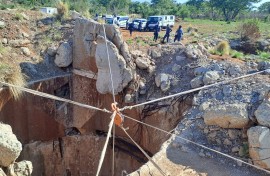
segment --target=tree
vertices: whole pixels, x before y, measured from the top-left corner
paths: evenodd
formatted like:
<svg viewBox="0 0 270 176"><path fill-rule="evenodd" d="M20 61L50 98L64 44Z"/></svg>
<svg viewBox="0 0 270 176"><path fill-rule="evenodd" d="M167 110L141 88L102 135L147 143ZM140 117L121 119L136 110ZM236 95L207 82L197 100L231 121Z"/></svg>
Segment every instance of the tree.
<svg viewBox="0 0 270 176"><path fill-rule="evenodd" d="M131 2L131 0L110 0L109 5L109 9L110 9L112 13L117 14L119 14L121 12L127 13L128 11L129 5Z"/></svg>
<svg viewBox="0 0 270 176"><path fill-rule="evenodd" d="M252 3L256 3L260 1L261 0L210 0L213 6L214 7L215 7L221 11L226 21L234 20L239 13L244 10L250 9L252 7Z"/></svg>
<svg viewBox="0 0 270 176"><path fill-rule="evenodd" d="M262 4L258 9L259 11L263 13L266 13L270 14L270 2L266 2Z"/></svg>
<svg viewBox="0 0 270 176"><path fill-rule="evenodd" d="M176 4L175 0L151 0L151 2L153 9L155 13L155 14L160 15L167 15L170 11Z"/></svg>
<svg viewBox="0 0 270 176"><path fill-rule="evenodd" d="M187 17L188 17L190 13L189 9L186 5L182 5L180 11L179 10L179 15L182 19L183 20Z"/></svg>

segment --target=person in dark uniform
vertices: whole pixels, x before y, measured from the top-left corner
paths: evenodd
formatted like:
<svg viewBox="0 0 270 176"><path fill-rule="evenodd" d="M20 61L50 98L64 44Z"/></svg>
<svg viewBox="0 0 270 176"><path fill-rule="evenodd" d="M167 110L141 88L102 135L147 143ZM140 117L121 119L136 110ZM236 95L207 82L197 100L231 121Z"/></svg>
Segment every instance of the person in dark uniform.
<svg viewBox="0 0 270 176"><path fill-rule="evenodd" d="M126 23L126 29L130 28L129 27L129 20L127 20Z"/></svg>
<svg viewBox="0 0 270 176"><path fill-rule="evenodd" d="M175 38L174 39L174 43L177 39L178 42L182 39L183 33L182 27L181 24L176 32Z"/></svg>
<svg viewBox="0 0 270 176"><path fill-rule="evenodd" d="M166 38L167 40L167 44L169 42L170 32L171 34L172 30L169 25L169 23L166 28L166 32L163 38L163 44L165 41Z"/></svg>
<svg viewBox="0 0 270 176"><path fill-rule="evenodd" d="M158 24L155 26L154 33L154 39L152 39L156 42L158 38L158 34L160 30L160 28Z"/></svg>
<svg viewBox="0 0 270 176"><path fill-rule="evenodd" d="M130 37L131 36L132 36L133 29L134 27L134 23L133 22L129 24Z"/></svg>
<svg viewBox="0 0 270 176"><path fill-rule="evenodd" d="M139 32L143 31L142 30L142 21L140 21L138 27Z"/></svg>

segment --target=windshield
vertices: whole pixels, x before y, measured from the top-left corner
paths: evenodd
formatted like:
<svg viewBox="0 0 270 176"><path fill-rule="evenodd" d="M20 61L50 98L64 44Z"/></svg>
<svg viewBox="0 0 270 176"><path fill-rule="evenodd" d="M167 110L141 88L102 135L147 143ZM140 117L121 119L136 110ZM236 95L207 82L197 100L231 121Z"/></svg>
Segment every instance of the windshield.
<svg viewBox="0 0 270 176"><path fill-rule="evenodd" d="M159 21L159 17L150 17L149 16L148 21L154 22L158 22Z"/></svg>
<svg viewBox="0 0 270 176"><path fill-rule="evenodd" d="M118 20L120 21L124 21L129 19L126 17L122 17L124 18L119 18Z"/></svg>
<svg viewBox="0 0 270 176"><path fill-rule="evenodd" d="M111 18L107 19L106 18L106 23L111 24L113 24L113 19Z"/></svg>

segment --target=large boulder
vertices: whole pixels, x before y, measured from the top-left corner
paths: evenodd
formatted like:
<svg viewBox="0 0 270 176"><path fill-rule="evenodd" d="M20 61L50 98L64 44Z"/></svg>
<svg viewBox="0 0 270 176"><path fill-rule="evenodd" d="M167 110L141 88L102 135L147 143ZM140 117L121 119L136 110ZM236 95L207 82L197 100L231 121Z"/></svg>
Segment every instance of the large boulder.
<svg viewBox="0 0 270 176"><path fill-rule="evenodd" d="M11 128L9 125L3 124L0 123L0 166L2 166L6 167L13 163L18 157L19 156L21 151L22 151L22 144L18 141L16 137L13 133Z"/></svg>
<svg viewBox="0 0 270 176"><path fill-rule="evenodd" d="M250 156L253 160L255 165L259 166L266 169L270 169L270 157L269 159L270 153L270 149L269 151L270 145L270 132L269 128L261 126L255 126L257 127L252 127L248 130L247 134L248 136L249 150L249 154Z"/></svg>
<svg viewBox="0 0 270 176"><path fill-rule="evenodd" d="M72 46L68 43L70 42L63 42L59 47L57 51L57 53L54 61L57 66L60 67L65 67L69 66L72 62Z"/></svg>
<svg viewBox="0 0 270 176"><path fill-rule="evenodd" d="M31 176L33 169L32 163L29 161L22 161L20 162L11 164L8 168L7 175L10 176Z"/></svg>
<svg viewBox="0 0 270 176"><path fill-rule="evenodd" d="M238 128L240 129L245 127L248 125L249 121L247 108L245 104L230 104L228 105L222 105L210 107L206 109L203 116L204 118L204 122L208 125L217 125L223 128Z"/></svg>
<svg viewBox="0 0 270 176"><path fill-rule="evenodd" d="M0 176L6 176L5 172L0 168Z"/></svg>
<svg viewBox="0 0 270 176"><path fill-rule="evenodd" d="M270 100L265 100L258 108L255 112L255 115L257 120L259 124L263 126L270 127Z"/></svg>
<svg viewBox="0 0 270 176"><path fill-rule="evenodd" d="M212 84L216 82L217 82L217 81L220 77L218 72L216 71L210 71L206 72L203 78L203 81L205 85Z"/></svg>
<svg viewBox="0 0 270 176"><path fill-rule="evenodd" d="M107 40L107 43L109 55L113 81L113 86L116 94L122 91L128 84L133 78L131 69L127 67L126 62L122 55L120 55L116 46L111 42ZM96 59L96 63L98 70L97 78L96 87L99 93L105 94L106 93L112 93L112 86L110 74L109 63L107 57L106 47L106 43L104 37L98 35L97 40L96 53L95 57Z"/></svg>

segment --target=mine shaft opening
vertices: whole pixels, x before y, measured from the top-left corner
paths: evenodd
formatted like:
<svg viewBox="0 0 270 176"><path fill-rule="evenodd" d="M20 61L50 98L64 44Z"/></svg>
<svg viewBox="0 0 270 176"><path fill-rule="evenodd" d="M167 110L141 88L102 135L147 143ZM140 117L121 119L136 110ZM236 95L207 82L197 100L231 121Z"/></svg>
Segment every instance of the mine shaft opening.
<svg viewBox="0 0 270 176"><path fill-rule="evenodd" d="M99 115L100 118L93 117L89 120L89 124L81 128L68 126L74 112L68 110L74 107L61 102L45 99L40 97L25 93L21 100L15 101L12 99L5 103L0 113L0 119L5 123L11 124L15 133L24 146L20 159L26 159L32 161L34 166L33 176L42 174L47 175L51 173L72 175L77 174L94 175L96 171L101 151L103 147L107 134L109 118L108 114ZM173 130L178 124L186 110L190 109L193 95L189 95L175 98L169 101L150 104L132 111L127 112L128 115L147 124L169 131ZM148 161L146 157L141 152L123 133L120 129L116 129L115 144L115 175L120 175L123 173L130 173L135 171ZM124 126L129 128L128 132L134 139L148 154L151 157L160 150L161 145L171 136L164 133L125 118ZM64 78L58 78L41 82L37 82L29 87L33 88L65 98L72 97L70 94L70 88L69 77ZM101 175L108 175L112 170L112 139L111 139L108 147L103 168L107 168L101 171ZM44 102L41 107L40 102ZM69 161L72 157L74 161ZM13 110L16 106L16 111Z"/></svg>

